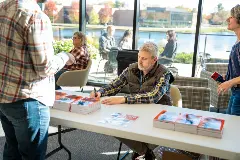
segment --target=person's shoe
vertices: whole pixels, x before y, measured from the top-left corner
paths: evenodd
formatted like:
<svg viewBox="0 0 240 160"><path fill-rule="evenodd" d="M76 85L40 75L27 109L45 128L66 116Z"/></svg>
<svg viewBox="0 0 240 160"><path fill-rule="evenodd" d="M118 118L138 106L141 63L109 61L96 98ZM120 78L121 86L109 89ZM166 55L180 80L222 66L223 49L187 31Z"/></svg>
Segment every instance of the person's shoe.
<svg viewBox="0 0 240 160"><path fill-rule="evenodd" d="M136 160L136 158L140 156L137 152L133 152L132 155L132 160Z"/></svg>
<svg viewBox="0 0 240 160"><path fill-rule="evenodd" d="M152 150L148 149L146 153L145 154L144 158L146 159L144 160L155 160L155 156Z"/></svg>

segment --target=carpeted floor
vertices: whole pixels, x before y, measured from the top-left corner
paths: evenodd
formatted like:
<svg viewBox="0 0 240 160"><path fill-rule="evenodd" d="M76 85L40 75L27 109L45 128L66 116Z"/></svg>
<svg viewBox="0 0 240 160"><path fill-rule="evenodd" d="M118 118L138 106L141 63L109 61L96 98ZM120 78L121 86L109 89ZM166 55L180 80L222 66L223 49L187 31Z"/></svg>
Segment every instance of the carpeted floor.
<svg viewBox="0 0 240 160"><path fill-rule="evenodd" d="M63 144L72 152L72 160L116 160L117 158L117 154L120 142L116 139L113 137L85 131L81 130L76 130L71 132L63 134L62 139ZM48 158L48 160L68 160L68 156L66 151L62 150ZM57 139L57 135L51 137L49 137L48 146L48 152L49 152L58 146ZM3 149L4 145L5 139L4 135L1 134L0 141L0 160L2 160ZM128 149L124 144L122 147L122 151L127 151ZM131 158L131 154L130 154L123 160L130 160ZM56 128L52 128L49 130L56 130ZM2 128L0 127L1 132L2 132Z"/></svg>

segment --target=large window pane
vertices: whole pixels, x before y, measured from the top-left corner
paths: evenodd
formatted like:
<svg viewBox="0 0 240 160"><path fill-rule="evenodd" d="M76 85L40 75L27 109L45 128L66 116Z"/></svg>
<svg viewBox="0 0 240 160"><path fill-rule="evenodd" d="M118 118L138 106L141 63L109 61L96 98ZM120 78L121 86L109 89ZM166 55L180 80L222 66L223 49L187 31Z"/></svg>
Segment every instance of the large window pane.
<svg viewBox="0 0 240 160"><path fill-rule="evenodd" d="M53 26L53 32L55 41L56 40L66 39L70 39L72 36L74 32L79 30L79 1L77 0L70 0L66 1L62 0L48 0L45 4L43 8L43 10L49 17L51 21Z"/></svg>
<svg viewBox="0 0 240 160"><path fill-rule="evenodd" d="M123 49L132 49L132 35L130 34L129 38L127 38L125 45L119 42L122 40L124 33L128 30L132 33L133 21L133 7L134 1L132 0L101 1L93 0L86 0L86 19L87 23L86 28L86 33L89 40L88 42L91 44L94 51L90 54L94 54L93 65L90 72L89 81L96 83L107 83L117 76L117 67L116 54L115 49L120 49L122 45ZM113 36L107 35L107 27L112 25L115 30ZM103 49L105 44L107 49Z"/></svg>
<svg viewBox="0 0 240 160"><path fill-rule="evenodd" d="M231 8L240 3L236 0L232 0L230 4L228 0L209 1L205 0L203 6L203 13L202 18L201 33L199 47L199 57L198 55L199 61L199 66L200 66L198 70L201 70L202 67L204 67L204 63L228 63L229 53L230 50L233 45L236 41L236 37L234 33L231 31L227 30L227 26L226 19L229 17ZM199 76L199 71L198 74Z"/></svg>
<svg viewBox="0 0 240 160"><path fill-rule="evenodd" d="M148 41L152 41L158 44L160 53L159 58L162 58L159 62L167 66L167 67L171 66L176 73L177 70L178 75L185 76L191 76L192 70L192 58L194 50L194 43L196 24L197 14L198 0L189 0L181 1L171 0L165 1L161 0L157 1L141 0L140 3L140 14L139 25L140 27L139 32L138 47L140 47L144 42ZM172 44L172 40L167 40L166 33L169 29L176 33L176 43L175 40ZM172 37L175 35L170 32L170 36L168 33L168 36Z"/></svg>

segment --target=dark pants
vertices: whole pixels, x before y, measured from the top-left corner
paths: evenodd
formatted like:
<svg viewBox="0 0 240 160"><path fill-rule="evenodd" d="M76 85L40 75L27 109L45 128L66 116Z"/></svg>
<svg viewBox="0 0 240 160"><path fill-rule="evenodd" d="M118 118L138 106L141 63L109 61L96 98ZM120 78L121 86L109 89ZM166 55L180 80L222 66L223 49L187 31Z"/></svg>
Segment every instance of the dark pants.
<svg viewBox="0 0 240 160"><path fill-rule="evenodd" d="M240 88L232 88L232 94L229 101L228 108L226 112L228 114L240 116Z"/></svg>
<svg viewBox="0 0 240 160"><path fill-rule="evenodd" d="M151 149L152 150L156 148L157 146L158 145L150 144L146 143L133 140L123 138L115 137L116 138L127 146L132 150L135 152L136 152L141 155L145 154L148 149Z"/></svg>
<svg viewBox="0 0 240 160"><path fill-rule="evenodd" d="M57 72L54 76L55 76L55 90L61 90L62 88L61 87L57 85L57 82L59 78L61 75L62 74L68 70L62 69L61 70Z"/></svg>
<svg viewBox="0 0 240 160"><path fill-rule="evenodd" d="M11 103L0 103L0 118L5 135L6 139L3 155L3 160L44 160L46 152L47 147L48 131L50 116L49 107L44 105L38 101L33 99L26 99L15 102Z"/></svg>

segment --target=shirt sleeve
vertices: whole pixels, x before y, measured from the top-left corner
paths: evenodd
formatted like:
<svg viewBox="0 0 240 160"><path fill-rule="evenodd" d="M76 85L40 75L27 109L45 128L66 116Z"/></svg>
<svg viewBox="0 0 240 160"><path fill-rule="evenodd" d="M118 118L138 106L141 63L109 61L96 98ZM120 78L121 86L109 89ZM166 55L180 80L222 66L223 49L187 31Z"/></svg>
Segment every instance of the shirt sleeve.
<svg viewBox="0 0 240 160"><path fill-rule="evenodd" d="M157 82L155 86L150 92L139 94L134 95L130 95L126 96L128 105L129 104L142 103L150 104L148 103L158 103L158 102L162 97L169 89L169 81L171 77L171 73L170 72L166 72Z"/></svg>
<svg viewBox="0 0 240 160"><path fill-rule="evenodd" d="M29 26L27 30L26 37L26 41L28 48L29 53L33 63L35 72L41 77L46 77L54 74L62 68L68 60L69 59L67 54L65 53L54 55L53 44L53 36L51 23L48 17L44 14L39 14L34 16L36 17L34 19L32 16L32 22Z"/></svg>
<svg viewBox="0 0 240 160"><path fill-rule="evenodd" d="M117 94L124 86L128 84L126 77L126 76L128 73L128 68L126 68L119 76L108 85L105 86L100 88L98 91L100 92L102 97L105 96L113 96Z"/></svg>

